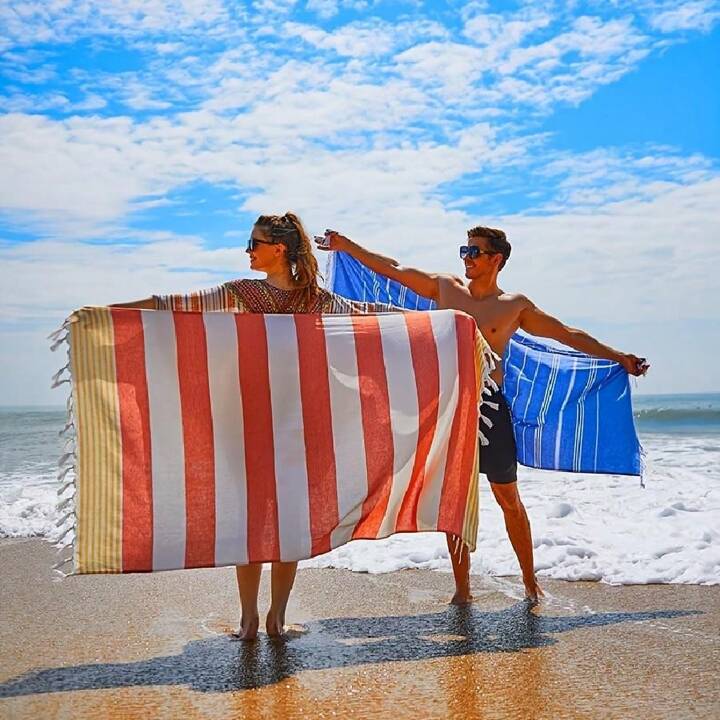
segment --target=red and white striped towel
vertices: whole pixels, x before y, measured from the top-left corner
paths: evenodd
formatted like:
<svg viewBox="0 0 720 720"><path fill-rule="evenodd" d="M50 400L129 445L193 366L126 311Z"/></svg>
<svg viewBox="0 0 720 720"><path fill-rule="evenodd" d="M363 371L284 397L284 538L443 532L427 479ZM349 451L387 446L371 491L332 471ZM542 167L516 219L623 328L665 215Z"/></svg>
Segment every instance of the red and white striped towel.
<svg viewBox="0 0 720 720"><path fill-rule="evenodd" d="M484 342L472 317L452 311L356 316L328 315L273 315L85 308L68 320L76 449L66 462L74 462L75 499L66 520L74 573L117 573L307 559L358 538L381 538L397 532L444 531L458 535L472 550L477 532L478 401L486 373Z"/></svg>

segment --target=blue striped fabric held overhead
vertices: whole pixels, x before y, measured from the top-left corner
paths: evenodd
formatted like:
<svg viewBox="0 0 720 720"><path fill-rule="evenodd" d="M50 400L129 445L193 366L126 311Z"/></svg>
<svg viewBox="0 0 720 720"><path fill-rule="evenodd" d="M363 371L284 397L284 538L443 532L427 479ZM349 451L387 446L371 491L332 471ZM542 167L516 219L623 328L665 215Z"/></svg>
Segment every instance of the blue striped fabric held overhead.
<svg viewBox="0 0 720 720"><path fill-rule="evenodd" d="M534 468L577 472L642 475L642 452L633 420L629 377L621 366L611 361L592 357L576 351L517 332L511 339L504 357L505 374L502 391L510 406L519 463ZM345 253L333 252L330 256L327 276L329 289L350 299L388 303L410 309L426 310L435 308L435 302L420 296L396 282L375 274Z"/></svg>

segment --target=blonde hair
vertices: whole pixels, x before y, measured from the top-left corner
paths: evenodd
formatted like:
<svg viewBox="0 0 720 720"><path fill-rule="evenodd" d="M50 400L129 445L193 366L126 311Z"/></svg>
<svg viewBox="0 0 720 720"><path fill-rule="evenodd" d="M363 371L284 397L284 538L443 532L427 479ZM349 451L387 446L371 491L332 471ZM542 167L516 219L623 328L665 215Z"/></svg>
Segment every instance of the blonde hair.
<svg viewBox="0 0 720 720"><path fill-rule="evenodd" d="M271 215L260 215L254 224L273 240L286 246L286 256L290 266L292 280L297 288L303 290L303 302L309 305L316 298L320 291L318 280L320 276L318 263L312 251L312 244L298 216L291 212L286 212L283 216Z"/></svg>

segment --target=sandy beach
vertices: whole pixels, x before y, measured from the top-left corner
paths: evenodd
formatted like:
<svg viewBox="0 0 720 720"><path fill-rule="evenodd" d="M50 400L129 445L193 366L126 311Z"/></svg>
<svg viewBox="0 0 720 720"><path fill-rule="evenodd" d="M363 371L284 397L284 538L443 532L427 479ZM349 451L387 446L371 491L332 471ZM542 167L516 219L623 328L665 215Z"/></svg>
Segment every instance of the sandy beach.
<svg viewBox="0 0 720 720"><path fill-rule="evenodd" d="M453 583L450 574L412 570L378 576L325 569L300 571L288 618L298 625L285 640L271 640L264 634L254 643L235 642L226 635L238 620L232 569L201 570L125 576L82 576L54 582L49 570L54 550L42 540L1 541L0 547L2 621L0 629L0 718L292 718L297 717L422 718L654 718L717 717L720 709L717 668L720 664L720 587L677 586L614 587L595 583L546 582L547 599L533 611L515 597L521 588L515 578L474 577L476 603L464 610L446 606ZM267 607L267 583L264 577L262 602Z"/></svg>

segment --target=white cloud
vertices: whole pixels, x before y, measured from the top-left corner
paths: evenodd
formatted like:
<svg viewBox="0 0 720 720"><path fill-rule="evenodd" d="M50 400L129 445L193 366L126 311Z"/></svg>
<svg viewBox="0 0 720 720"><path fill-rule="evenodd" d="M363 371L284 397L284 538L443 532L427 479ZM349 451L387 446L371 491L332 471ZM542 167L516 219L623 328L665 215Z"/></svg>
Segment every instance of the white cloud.
<svg viewBox="0 0 720 720"><path fill-rule="evenodd" d="M419 39L431 37L448 37L448 31L442 26L435 22L425 20L409 21L393 23L377 19L349 23L329 32L317 26L293 22L285 23L283 30L292 36L299 37L311 45L322 51L332 50L340 55L353 58L378 57L388 54L398 48L413 46Z"/></svg>
<svg viewBox="0 0 720 720"><path fill-rule="evenodd" d="M371 6L375 6L379 4L380 0L308 0L305 7L308 11L316 13L320 18L326 20L331 18L338 14L340 8L352 10L359 12L368 10Z"/></svg>
<svg viewBox="0 0 720 720"><path fill-rule="evenodd" d="M670 148L601 149L579 155L548 155L544 137L532 134L527 118L566 103L577 103L634 68L660 43L646 31L649 23L665 33L705 28L714 10L708 3L646 4L636 13L604 9L600 16L574 18L548 3L525 5L513 13L488 13L486 3L469 3L462 12L462 33L410 13L398 22L369 17L328 30L291 20L292 2L265 0L261 16L247 16L242 4L185 0L108 0L104 2L49 0L13 4L17 11L0 10L12 42L63 42L87 36L126 44L141 56L141 68L116 74L70 67L52 93L34 93L36 84L53 76L54 57L33 50L11 51L1 69L15 68L18 90L6 86L5 115L0 116L0 205L9 226L33 229L41 240L24 244L0 244L0 324L16 327L13 342L25 343L22 323L39 323L79 305L209 285L245 267L244 256L229 233L226 249L208 250L199 238L150 233L141 238L124 228L134 210L167 202L168 193L195 182L224 183L242 190L241 210L257 212L294 208L313 230L334 225L410 263L457 272L456 247L468 226L483 222L508 228L516 248L502 280L562 316L636 318L648 323L698 321L708 317L707 298L716 296L719 181L715 165L702 156L682 157ZM533 179L554 192L536 199L534 211L493 218L472 216L467 208L482 208L518 176L533 195ZM304 7L326 17L337 7L359 9L363 2L310 0ZM164 113L149 118L105 117L115 105ZM28 113L62 111L63 121ZM71 112L97 112L93 117L66 116ZM28 302L26 288L39 288Z"/></svg>
<svg viewBox="0 0 720 720"><path fill-rule="evenodd" d="M31 113L52 110L61 110L71 108L71 103L65 95L56 92L33 94L16 92L6 97L0 96L0 108L6 112L11 113Z"/></svg>
<svg viewBox="0 0 720 720"><path fill-rule="evenodd" d="M336 15L339 10L339 4L338 0L308 0L306 7L309 11L317 13L322 19L328 19Z"/></svg>
<svg viewBox="0 0 720 720"><path fill-rule="evenodd" d="M663 9L650 17L650 25L661 32L668 33L691 30L699 30L707 33L717 22L720 18L720 8L717 2L710 0L701 0L693 2L674 3L667 9Z"/></svg>
<svg viewBox="0 0 720 720"><path fill-rule="evenodd" d="M70 2L66 0L23 0L0 5L0 24L4 29L4 41L7 47L40 43L69 42L81 37L104 35L113 36L125 35L142 37L150 33L200 30L225 33L231 31L234 19L221 0L152 0L81 0Z"/></svg>
<svg viewBox="0 0 720 720"><path fill-rule="evenodd" d="M253 0L253 8L257 11L284 15L289 13L293 10L297 3L297 0Z"/></svg>
<svg viewBox="0 0 720 720"><path fill-rule="evenodd" d="M596 207L620 200L627 202L658 198L671 190L711 180L718 175L712 161L701 155L683 156L666 147L650 147L644 152L633 153L615 150L601 149L584 153L566 153L547 162L538 170L539 174L556 179L556 195L548 209L556 211L563 207L591 211Z"/></svg>

